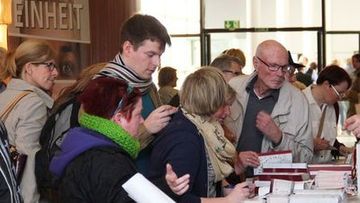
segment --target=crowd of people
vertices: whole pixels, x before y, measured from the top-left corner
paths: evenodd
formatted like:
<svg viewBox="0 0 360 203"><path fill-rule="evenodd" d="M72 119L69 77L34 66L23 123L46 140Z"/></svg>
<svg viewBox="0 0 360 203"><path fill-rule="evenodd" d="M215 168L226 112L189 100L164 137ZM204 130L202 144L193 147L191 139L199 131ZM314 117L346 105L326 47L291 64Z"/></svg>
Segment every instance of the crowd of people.
<svg viewBox="0 0 360 203"><path fill-rule="evenodd" d="M0 74L3 88L0 94L0 132L1 162L0 200L8 202L134 202L122 186L127 181L138 172L142 174L165 193L177 202L241 202L253 194L253 185L244 179L253 176L253 168L259 166L259 153L291 150L294 163L330 163L333 158L332 149L343 155L353 153L353 149L337 141L338 101L353 98L356 105L358 72L359 56L354 54L355 79L342 68L336 65L326 66L315 78L316 64L304 74L302 65L294 62L290 52L276 40L265 40L259 44L252 59L253 73L249 75L243 74L242 69L246 63L245 54L239 49L226 49L207 66L202 67L187 76L179 91L175 89L177 80L176 69L171 67L162 67L159 71L159 91L151 79L160 65L160 59L167 45L171 45L170 37L165 27L153 16L137 14L129 18L121 27L120 49L111 62L94 64L84 69L75 84L63 90L55 102L50 95L58 74L55 59L55 53L50 44L43 40L30 39L23 42L13 51L7 52L4 57ZM353 113L344 123L345 128L360 138L360 114ZM303 77L309 79L308 83L302 82ZM230 191L223 189L231 187Z"/></svg>

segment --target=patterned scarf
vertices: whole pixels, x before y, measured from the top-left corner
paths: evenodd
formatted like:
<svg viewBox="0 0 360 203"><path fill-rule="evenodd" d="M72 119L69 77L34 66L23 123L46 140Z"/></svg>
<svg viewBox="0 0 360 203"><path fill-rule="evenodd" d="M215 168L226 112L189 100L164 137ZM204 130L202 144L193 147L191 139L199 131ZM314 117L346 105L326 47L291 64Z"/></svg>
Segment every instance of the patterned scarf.
<svg viewBox="0 0 360 203"><path fill-rule="evenodd" d="M228 163L233 163L233 160L236 154L235 148L233 144L225 138L223 129L218 121L211 119L207 119L203 117L193 114L188 113L185 109L181 109L183 112L185 117L189 119L197 128L200 134L203 136L207 152L214 170L215 174L215 182L222 180L226 177L233 172L233 167Z"/></svg>
<svg viewBox="0 0 360 203"><path fill-rule="evenodd" d="M134 159L137 157L138 153L140 150L140 143L125 130L123 128L112 121L107 119L92 115L85 113L83 113L80 118L79 121L80 125L85 128L92 130L101 134L112 140L114 142L120 146Z"/></svg>
<svg viewBox="0 0 360 203"><path fill-rule="evenodd" d="M127 81L130 86L135 87L136 87L141 91L142 95L146 94L150 89L153 83L151 78L146 80L139 77L133 70L133 69L125 65L120 53L118 53L113 60L108 63L95 77L105 76L108 77L112 77L120 79Z"/></svg>

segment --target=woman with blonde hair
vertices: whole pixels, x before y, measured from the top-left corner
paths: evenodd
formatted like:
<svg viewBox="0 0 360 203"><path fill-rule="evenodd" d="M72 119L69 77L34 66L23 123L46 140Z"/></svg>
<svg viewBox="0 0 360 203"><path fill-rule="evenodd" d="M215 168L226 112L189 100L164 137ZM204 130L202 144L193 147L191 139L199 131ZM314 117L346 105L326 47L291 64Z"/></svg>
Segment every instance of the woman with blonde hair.
<svg viewBox="0 0 360 203"><path fill-rule="evenodd" d="M4 123L8 132L10 146L11 144L15 152L27 156L25 166L22 174L22 178L19 176L21 194L25 203L30 202L38 202L39 196L35 179L35 154L40 149L39 138L41 130L47 118L48 110L52 108L53 104L53 100L49 94L53 88L55 79L58 75L55 63L55 52L47 42L42 40L26 40L18 46L15 51L7 55L4 65L6 69L13 70L12 74L12 78L8 84L6 90L0 94L0 109ZM4 114L5 110L10 113Z"/></svg>
<svg viewBox="0 0 360 203"><path fill-rule="evenodd" d="M242 202L249 194L249 189L245 188L246 183L237 184L234 189L228 196L216 198L221 194L220 188L222 180L234 172L233 163L236 156L236 151L234 145L224 136L224 132L219 121L228 115L226 100L229 99L226 92L229 87L222 74L218 69L210 67L204 67L189 75L186 79L180 91L180 110L173 117L171 121L161 132L155 141L150 161L149 179L177 202ZM171 167L177 175L181 176L185 174L190 174L189 190L180 197L171 192L172 186L168 187L163 177L166 172L166 166L169 171ZM235 165L235 172L240 173L243 169Z"/></svg>

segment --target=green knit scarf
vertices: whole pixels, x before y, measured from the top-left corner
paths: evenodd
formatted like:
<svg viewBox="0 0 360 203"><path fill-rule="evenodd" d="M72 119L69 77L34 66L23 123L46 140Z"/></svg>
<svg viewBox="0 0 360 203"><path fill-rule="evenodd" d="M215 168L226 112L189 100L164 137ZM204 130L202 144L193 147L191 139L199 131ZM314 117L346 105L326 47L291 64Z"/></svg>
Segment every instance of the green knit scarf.
<svg viewBox="0 0 360 203"><path fill-rule="evenodd" d="M83 113L80 117L79 122L82 127L95 131L104 135L111 140L122 147L126 152L130 154L130 156L134 159L136 158L140 150L140 143L125 130L123 128L112 121L104 118L92 115L85 113Z"/></svg>

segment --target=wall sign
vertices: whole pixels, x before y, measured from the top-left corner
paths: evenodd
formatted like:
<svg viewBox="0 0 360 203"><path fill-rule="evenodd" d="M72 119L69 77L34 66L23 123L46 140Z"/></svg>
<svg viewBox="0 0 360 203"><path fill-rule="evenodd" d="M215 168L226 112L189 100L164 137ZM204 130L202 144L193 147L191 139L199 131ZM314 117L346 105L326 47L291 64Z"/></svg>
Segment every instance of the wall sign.
<svg viewBox="0 0 360 203"><path fill-rule="evenodd" d="M88 0L14 0L12 2L12 23L8 28L8 32L10 36L37 38L71 42L90 43L89 14L89 7Z"/></svg>

